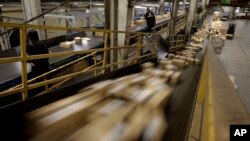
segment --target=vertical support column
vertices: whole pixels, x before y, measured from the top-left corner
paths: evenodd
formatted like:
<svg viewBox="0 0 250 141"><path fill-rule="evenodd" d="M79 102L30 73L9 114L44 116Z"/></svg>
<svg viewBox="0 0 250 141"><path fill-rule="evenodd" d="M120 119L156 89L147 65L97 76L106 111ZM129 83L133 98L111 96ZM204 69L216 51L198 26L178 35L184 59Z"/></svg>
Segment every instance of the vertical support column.
<svg viewBox="0 0 250 141"><path fill-rule="evenodd" d="M117 27L118 25L117 30L120 31L126 31L127 23L128 4L128 0L119 0L118 3L118 11L117 9L118 13L117 12L118 16L117 21L118 22ZM117 38L117 43L118 47L124 46L125 44L125 40L126 34L122 33L118 33ZM118 51L118 55L117 53L118 57L117 55L118 62L120 62L124 60L126 56L125 56L127 53L127 49L121 49L119 50ZM124 65L125 64L121 64L117 66L120 68L124 66Z"/></svg>
<svg viewBox="0 0 250 141"><path fill-rule="evenodd" d="M117 28L117 20L114 19L117 19L117 14L114 13L117 13L117 2L119 1L113 0L105 0L105 29L115 30L116 32ZM111 32L109 35L108 40L110 48L117 46L117 34L114 34L114 32ZM117 61L117 52L114 50L110 50L110 54L109 55L110 63L113 63ZM111 67L111 70L114 70L115 68L115 66Z"/></svg>
<svg viewBox="0 0 250 141"><path fill-rule="evenodd" d="M178 9L178 4L179 0L173 0L172 8L171 15L171 23L170 30L170 34L173 35L175 34L175 28L176 20Z"/></svg>
<svg viewBox="0 0 250 141"><path fill-rule="evenodd" d="M111 0L105 0L104 3L104 14L105 12L104 17L105 17L104 22L105 22L104 25L104 29L110 29L111 24L110 20L113 13L111 13L112 11L111 12L112 5Z"/></svg>
<svg viewBox="0 0 250 141"><path fill-rule="evenodd" d="M134 25L134 20L135 12L134 8L135 4L135 0L126 0L128 1L127 6L128 10L127 8L127 26L131 26Z"/></svg>
<svg viewBox="0 0 250 141"><path fill-rule="evenodd" d="M42 13L41 2L40 0L22 0L22 6L24 14L25 20L27 21L33 18ZM29 24L42 25L43 25L43 22L42 18L38 18L40 19L37 19L29 23ZM40 40L45 39L45 34L44 30L38 30L39 38Z"/></svg>
<svg viewBox="0 0 250 141"><path fill-rule="evenodd" d="M127 13L128 13L127 16L127 25L130 26L132 25L133 16L134 12L133 14L134 9L133 11L134 7L129 7Z"/></svg>
<svg viewBox="0 0 250 141"><path fill-rule="evenodd" d="M202 0L202 2L201 2L203 10L201 14L201 17L202 23L206 15L207 11L206 7L207 3L207 0Z"/></svg>
<svg viewBox="0 0 250 141"><path fill-rule="evenodd" d="M132 17L131 26L135 26L134 20L135 18L135 8L133 6L132 13Z"/></svg>
<svg viewBox="0 0 250 141"><path fill-rule="evenodd" d="M185 12L186 9L186 0L183 0L183 8Z"/></svg>
<svg viewBox="0 0 250 141"><path fill-rule="evenodd" d="M193 24L194 22L197 23L198 21L197 22L199 15L197 12L197 8L201 5L201 0L197 0L197 2L195 6L195 10L193 16Z"/></svg>
<svg viewBox="0 0 250 141"><path fill-rule="evenodd" d="M211 0L206 0L206 5L208 5L210 1Z"/></svg>
<svg viewBox="0 0 250 141"><path fill-rule="evenodd" d="M208 0L202 0L202 2L201 3L203 8L205 8L206 4L206 1Z"/></svg>
<svg viewBox="0 0 250 141"><path fill-rule="evenodd" d="M188 20L186 30L186 35L189 35L191 30L192 24L194 19L194 15L196 11L196 7L197 3L198 0L191 0L190 3L188 15Z"/></svg>
<svg viewBox="0 0 250 141"><path fill-rule="evenodd" d="M90 28L96 27L94 25L94 23L92 17L94 16L92 10L93 12L93 4L91 2L89 5L90 17L89 18Z"/></svg>
<svg viewBox="0 0 250 141"><path fill-rule="evenodd" d="M22 73L21 78L22 76L22 86L23 90L22 95L22 99L24 100L28 98L28 91L27 76L27 61L26 46L26 27L25 29L23 25L20 29L20 43L21 55L21 59Z"/></svg>
<svg viewBox="0 0 250 141"><path fill-rule="evenodd" d="M71 22L72 22L71 19L69 19L65 18L64 20L63 18L63 22L61 21L62 19L59 19L59 25L61 26L65 26L66 24L66 27L72 27ZM69 1L64 5L66 6L65 15L70 16L71 16L70 11L70 1ZM67 30L69 31L65 31L67 35L69 35L73 33L75 31ZM62 24L65 20L65 25ZM63 34L65 33L60 33Z"/></svg>
<svg viewBox="0 0 250 141"><path fill-rule="evenodd" d="M105 21L106 25L105 27L111 30L118 31L126 31L127 24L128 6L128 0L118 0L120 1L114 0L105 0L105 10L107 15ZM110 34L110 47L123 46L125 45L125 36L127 36L123 33L119 33L115 32L115 33ZM121 49L116 52L117 51L112 51L110 55L110 62L113 63L117 61L119 62L123 60L126 54L126 50L125 49ZM119 67L123 67L123 65L118 65Z"/></svg>

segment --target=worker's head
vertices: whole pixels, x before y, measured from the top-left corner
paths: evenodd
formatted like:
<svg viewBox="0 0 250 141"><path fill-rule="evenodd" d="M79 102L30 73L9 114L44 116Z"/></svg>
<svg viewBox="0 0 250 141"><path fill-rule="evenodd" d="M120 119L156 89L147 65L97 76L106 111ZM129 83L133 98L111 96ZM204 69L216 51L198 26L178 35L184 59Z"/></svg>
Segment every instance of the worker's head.
<svg viewBox="0 0 250 141"><path fill-rule="evenodd" d="M148 6L146 10L148 11L146 12L150 12L150 8Z"/></svg>
<svg viewBox="0 0 250 141"><path fill-rule="evenodd" d="M29 29L27 36L27 40L28 40L30 44L34 44L39 41L39 39L37 31L35 29L31 29L30 31Z"/></svg>

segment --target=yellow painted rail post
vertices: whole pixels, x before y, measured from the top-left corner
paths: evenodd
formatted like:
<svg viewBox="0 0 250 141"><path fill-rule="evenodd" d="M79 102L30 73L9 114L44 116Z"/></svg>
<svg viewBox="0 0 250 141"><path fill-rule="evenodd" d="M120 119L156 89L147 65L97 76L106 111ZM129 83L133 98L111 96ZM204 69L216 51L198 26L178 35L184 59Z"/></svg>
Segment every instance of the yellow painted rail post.
<svg viewBox="0 0 250 141"><path fill-rule="evenodd" d="M106 31L104 34L104 46L103 59L102 74L104 74L106 70L107 59L108 55L107 57L108 46L107 43L108 45L108 34Z"/></svg>
<svg viewBox="0 0 250 141"><path fill-rule="evenodd" d="M20 44L21 54L21 58L22 74L22 89L23 87L22 95L22 99L24 100L28 98L28 92L27 77L27 61L26 46L26 28L23 26L21 26L20 31Z"/></svg>
<svg viewBox="0 0 250 141"><path fill-rule="evenodd" d="M92 54L94 55L94 66L97 67L97 58L96 53ZM97 70L95 70L94 73L95 76L97 76Z"/></svg>
<svg viewBox="0 0 250 141"><path fill-rule="evenodd" d="M136 63L137 63L141 53L141 45L142 39L142 35L138 33L137 36L137 42L136 55Z"/></svg>
<svg viewBox="0 0 250 141"><path fill-rule="evenodd" d="M171 44L170 48L173 48L174 46L174 37L175 36L171 35Z"/></svg>
<svg viewBox="0 0 250 141"><path fill-rule="evenodd" d="M45 84L45 88L46 92L49 91L49 87L48 84ZM44 81L48 80L47 77L47 76L48 75L44 76Z"/></svg>
<svg viewBox="0 0 250 141"><path fill-rule="evenodd" d="M130 38L131 34L130 32L126 32L125 35L125 46L129 46L130 42ZM129 50L128 48L124 48L124 59L128 59L129 58L128 54ZM128 64L128 62L124 63L125 66L129 65Z"/></svg>

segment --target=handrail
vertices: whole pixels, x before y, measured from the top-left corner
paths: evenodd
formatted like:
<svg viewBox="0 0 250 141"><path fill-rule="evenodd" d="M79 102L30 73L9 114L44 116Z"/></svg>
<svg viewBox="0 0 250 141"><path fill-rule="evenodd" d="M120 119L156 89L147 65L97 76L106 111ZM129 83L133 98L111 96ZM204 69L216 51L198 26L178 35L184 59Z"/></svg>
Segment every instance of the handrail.
<svg viewBox="0 0 250 141"><path fill-rule="evenodd" d="M169 37L170 41L169 39L170 46L169 51L172 52L182 48L183 46L184 48L185 40L186 36L184 35L169 35ZM176 38L178 39L175 39Z"/></svg>
<svg viewBox="0 0 250 141"><path fill-rule="evenodd" d="M45 85L43 84L50 84L63 80L67 78L74 77L78 75L83 73L87 73L95 70L102 69L104 68L101 65L100 67L92 68L94 69L85 70L78 72L74 73L59 77L49 80L44 81L29 85L28 90L34 89L40 87ZM107 68L118 64L122 64L137 59L137 58L132 58L134 59L129 59L122 61L107 65L104 67ZM157 54L155 53L151 53L149 54L143 55L139 57L138 59L143 58L149 56ZM9 93L13 91L13 90L10 91L4 92L0 92L0 97L2 97L2 95L9 95L5 93Z"/></svg>
<svg viewBox="0 0 250 141"><path fill-rule="evenodd" d="M7 27L14 27L21 28L19 27L30 28L38 29L55 30L62 30L73 31L75 30L83 32L83 31L88 32L106 32L111 33L109 32L118 33L122 33L137 34L148 35L148 33L143 32L139 32L123 31L112 30L102 29L98 29L84 28L76 27L78 28L72 27L51 26L37 25L24 24L12 23L0 22L0 26ZM160 34L156 33L151 33L152 35L156 35L156 36Z"/></svg>

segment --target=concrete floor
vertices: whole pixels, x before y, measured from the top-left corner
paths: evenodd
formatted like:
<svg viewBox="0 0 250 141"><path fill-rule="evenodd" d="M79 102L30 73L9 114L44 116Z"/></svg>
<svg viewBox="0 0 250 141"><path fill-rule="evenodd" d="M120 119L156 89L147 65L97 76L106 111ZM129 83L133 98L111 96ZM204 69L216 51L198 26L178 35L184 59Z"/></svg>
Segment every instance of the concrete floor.
<svg viewBox="0 0 250 141"><path fill-rule="evenodd" d="M219 57L222 63L228 74L233 76L236 78L236 82L238 86L238 91L241 98L243 102L249 113L250 113L250 20L242 20L236 19L238 20L232 20L227 22L232 23L236 23L236 27L235 34L233 40L227 40L226 39L224 48L220 56Z"/></svg>

